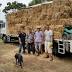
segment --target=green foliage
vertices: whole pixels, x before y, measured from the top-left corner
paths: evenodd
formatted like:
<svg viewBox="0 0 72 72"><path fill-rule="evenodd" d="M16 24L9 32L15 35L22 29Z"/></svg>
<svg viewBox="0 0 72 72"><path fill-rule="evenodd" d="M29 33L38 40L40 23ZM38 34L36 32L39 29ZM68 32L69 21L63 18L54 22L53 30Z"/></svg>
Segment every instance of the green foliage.
<svg viewBox="0 0 72 72"><path fill-rule="evenodd" d="M13 9L18 9L18 10L22 8L26 8L26 5L21 3L18 3L15 1L11 3L9 2L8 2L6 7L5 8L4 10L3 8L3 12L7 13L8 10Z"/></svg>
<svg viewBox="0 0 72 72"><path fill-rule="evenodd" d="M41 3L41 0L33 0L29 3L29 7L30 6Z"/></svg>
<svg viewBox="0 0 72 72"><path fill-rule="evenodd" d="M33 0L29 3L29 7L30 6L41 3L47 1L53 1L51 0Z"/></svg>

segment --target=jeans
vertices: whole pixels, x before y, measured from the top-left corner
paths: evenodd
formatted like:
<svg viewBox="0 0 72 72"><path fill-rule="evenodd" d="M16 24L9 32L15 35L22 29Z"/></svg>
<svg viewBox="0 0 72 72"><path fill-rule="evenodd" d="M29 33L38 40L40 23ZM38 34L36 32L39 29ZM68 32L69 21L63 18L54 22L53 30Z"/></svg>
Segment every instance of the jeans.
<svg viewBox="0 0 72 72"><path fill-rule="evenodd" d="M35 54L35 52L34 43L28 43L28 51L29 55L32 50L33 54Z"/></svg>
<svg viewBox="0 0 72 72"><path fill-rule="evenodd" d="M38 54L41 52L41 42L35 42L35 49Z"/></svg>
<svg viewBox="0 0 72 72"><path fill-rule="evenodd" d="M19 52L20 54L22 49L23 49L23 53L25 53L25 48L26 50L25 45L25 43L24 43L20 44L20 46Z"/></svg>

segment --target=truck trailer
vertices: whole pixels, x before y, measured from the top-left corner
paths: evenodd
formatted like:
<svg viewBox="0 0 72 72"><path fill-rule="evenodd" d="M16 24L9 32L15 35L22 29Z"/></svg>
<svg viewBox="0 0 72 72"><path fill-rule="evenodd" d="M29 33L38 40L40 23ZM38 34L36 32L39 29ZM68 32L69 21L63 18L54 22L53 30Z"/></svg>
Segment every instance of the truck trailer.
<svg viewBox="0 0 72 72"><path fill-rule="evenodd" d="M53 39L54 37L53 44L53 52L54 54L58 54L65 55L67 53L72 53L72 18L70 17L72 12L70 12L70 9L69 11L70 8L68 7L69 9L67 9L63 7L67 6L66 4L63 3L66 3L64 0L59 1L57 0L56 1L54 0L54 2L53 1L49 2L43 3L29 7L25 8L14 13L8 14L7 15L7 23L8 21L7 30L7 34L3 34L3 41L6 42L18 42L18 38L17 33L20 26L24 26L26 30L26 33L29 27L30 27L34 30L38 24L39 25L43 27L42 28L47 25L49 25L53 31L54 34ZM67 1L67 5L69 3Z"/></svg>

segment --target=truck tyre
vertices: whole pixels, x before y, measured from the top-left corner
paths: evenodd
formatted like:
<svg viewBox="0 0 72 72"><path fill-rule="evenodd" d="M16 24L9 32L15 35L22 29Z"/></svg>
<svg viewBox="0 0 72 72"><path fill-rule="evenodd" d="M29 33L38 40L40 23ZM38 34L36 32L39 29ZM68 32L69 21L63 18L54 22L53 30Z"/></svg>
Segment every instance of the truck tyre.
<svg viewBox="0 0 72 72"><path fill-rule="evenodd" d="M58 43L55 41L53 41L53 50L52 48L53 52L53 55L58 56Z"/></svg>
<svg viewBox="0 0 72 72"><path fill-rule="evenodd" d="M3 38L3 42L6 43L7 41L7 39L5 35Z"/></svg>

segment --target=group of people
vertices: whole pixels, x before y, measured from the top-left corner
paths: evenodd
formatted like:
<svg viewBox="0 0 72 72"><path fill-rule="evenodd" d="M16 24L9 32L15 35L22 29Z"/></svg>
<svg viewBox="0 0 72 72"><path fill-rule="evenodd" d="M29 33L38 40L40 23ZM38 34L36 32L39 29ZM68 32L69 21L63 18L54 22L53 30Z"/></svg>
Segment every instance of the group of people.
<svg viewBox="0 0 72 72"><path fill-rule="evenodd" d="M44 30L42 30L42 29L39 25L36 29L36 31L32 31L32 29L29 29L29 33L27 35L24 31L24 27L21 27L19 34L19 43L20 45L19 54L23 48L23 53L25 53L26 46L28 50L28 54L30 54L32 50L33 54L36 54L38 56L42 53L44 52L47 59L49 56L49 58L52 62L53 58L52 51L53 46L52 48L53 42L53 32L49 26L46 26Z"/></svg>

